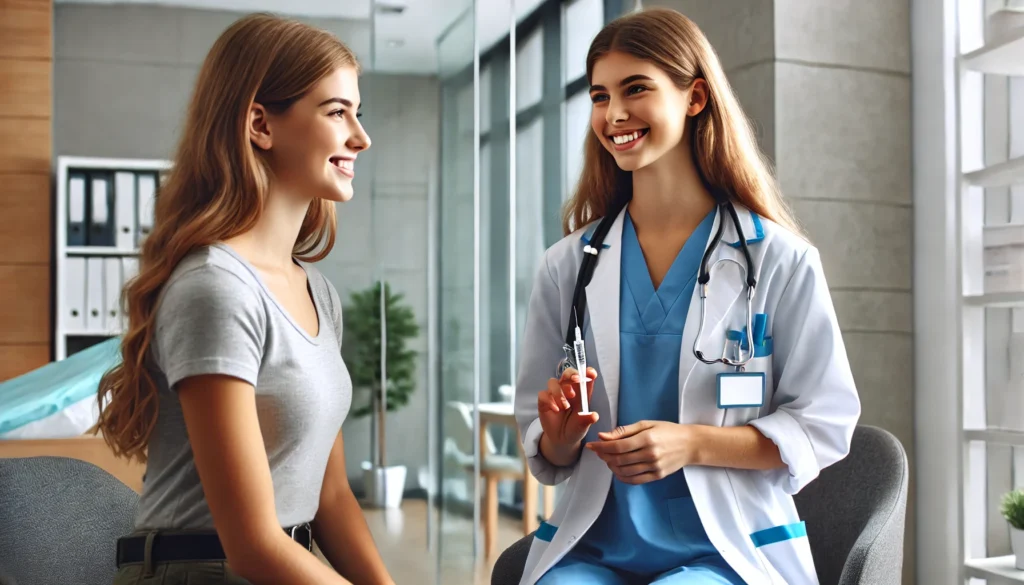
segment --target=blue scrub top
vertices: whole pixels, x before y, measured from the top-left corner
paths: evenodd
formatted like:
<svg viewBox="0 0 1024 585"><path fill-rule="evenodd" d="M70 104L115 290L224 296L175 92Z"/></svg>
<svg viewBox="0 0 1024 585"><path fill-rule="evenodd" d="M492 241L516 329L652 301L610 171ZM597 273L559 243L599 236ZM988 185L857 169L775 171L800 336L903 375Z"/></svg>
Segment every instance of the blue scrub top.
<svg viewBox="0 0 1024 585"><path fill-rule="evenodd" d="M709 238L715 215L713 210L698 226L682 248L659 287L655 289L629 213L625 215L622 239L620 293L620 378L618 425L627 425L643 420L679 421L679 366L683 332L700 262ZM603 511L576 548L575 553L604 565L639 575L655 575L678 567L722 560L705 532L693 503L683 471L679 471L668 477L640 485L629 485L614 478Z"/></svg>

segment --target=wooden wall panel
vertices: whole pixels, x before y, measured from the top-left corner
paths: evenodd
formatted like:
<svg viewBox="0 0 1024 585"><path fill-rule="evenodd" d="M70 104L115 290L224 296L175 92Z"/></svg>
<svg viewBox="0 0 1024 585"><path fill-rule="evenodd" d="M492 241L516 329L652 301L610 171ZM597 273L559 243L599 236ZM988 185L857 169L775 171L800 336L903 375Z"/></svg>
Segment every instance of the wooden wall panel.
<svg viewBox="0 0 1024 585"><path fill-rule="evenodd" d="M0 344L20 345L24 344L49 343L51 338L50 311L50 268L48 264L0 264Z"/></svg>
<svg viewBox="0 0 1024 585"><path fill-rule="evenodd" d="M0 173L14 173L23 174L28 173L49 175L51 164L51 118L14 118L0 117ZM4 60L0 60L0 69L4 64Z"/></svg>
<svg viewBox="0 0 1024 585"><path fill-rule="evenodd" d="M0 0L0 217L3 221L0 225L0 380L9 379L45 364L51 357L52 333L51 319L52 193L51 189L52 115L53 0Z"/></svg>
<svg viewBox="0 0 1024 585"><path fill-rule="evenodd" d="M48 96L52 94L52 66L51 61L4 59L0 66L0 111L6 117L25 117L50 119L52 112L50 100L41 100L39 96Z"/></svg>
<svg viewBox="0 0 1024 585"><path fill-rule="evenodd" d="M0 0L0 57L24 59L33 59L52 60L52 27L53 17L52 0Z"/></svg>
<svg viewBox="0 0 1024 585"><path fill-rule="evenodd" d="M0 345L0 382L17 376L23 373L45 365L50 361L51 350L49 344L41 344L9 345Z"/></svg>
<svg viewBox="0 0 1024 585"><path fill-rule="evenodd" d="M0 211L3 221L0 233L0 262L7 264L35 264L48 265L51 260L51 213L50 178L46 175L20 174L1 174L0 179Z"/></svg>

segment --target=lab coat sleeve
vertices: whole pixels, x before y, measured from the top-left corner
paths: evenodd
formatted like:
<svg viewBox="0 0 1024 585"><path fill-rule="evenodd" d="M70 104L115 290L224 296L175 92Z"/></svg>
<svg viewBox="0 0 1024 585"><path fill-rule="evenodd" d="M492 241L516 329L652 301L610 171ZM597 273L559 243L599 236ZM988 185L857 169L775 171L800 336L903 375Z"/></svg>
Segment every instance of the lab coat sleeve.
<svg viewBox="0 0 1024 585"><path fill-rule="evenodd" d="M557 284L551 273L547 252L537 271L528 309L515 392L515 414L523 444L524 453L530 470L541 484L556 485L566 480L572 474L573 468L556 466L546 460L540 451L539 442L543 431L538 414L537 393L547 388L548 380L553 376L559 360L563 357L563 336L560 330L560 296Z"/></svg>
<svg viewBox="0 0 1024 585"><path fill-rule="evenodd" d="M817 477L821 470L848 455L853 432L860 415L861 407L841 333L817 250L811 247L799 261L778 303L773 328L775 390L768 414L750 423L778 446L784 466L767 472L773 482L787 493L795 494Z"/></svg>

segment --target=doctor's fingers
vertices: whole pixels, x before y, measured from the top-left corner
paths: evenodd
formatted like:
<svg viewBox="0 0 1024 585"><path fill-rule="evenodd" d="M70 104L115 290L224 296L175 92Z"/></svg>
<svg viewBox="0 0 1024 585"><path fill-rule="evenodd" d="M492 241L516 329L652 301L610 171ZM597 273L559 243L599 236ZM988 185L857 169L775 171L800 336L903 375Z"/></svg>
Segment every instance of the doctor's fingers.
<svg viewBox="0 0 1024 585"><path fill-rule="evenodd" d="M575 398L578 393L580 382L579 372L573 368L567 368L563 373L559 382L565 395L570 398ZM594 368L588 367L586 371L587 377L587 382L588 398L592 395L594 383L597 377L597 373Z"/></svg>
<svg viewBox="0 0 1024 585"><path fill-rule="evenodd" d="M643 462L620 466L609 465L609 467L616 476L626 478L635 477L644 474L649 473L660 478L667 475L665 470L662 466L655 462Z"/></svg>
<svg viewBox="0 0 1024 585"><path fill-rule="evenodd" d="M621 475L613 470L615 474L616 479L624 483L634 485L639 485L662 479L666 476L660 472L654 471L648 471L636 474L637 475Z"/></svg>
<svg viewBox="0 0 1024 585"><path fill-rule="evenodd" d="M548 385L547 392L551 400L561 408L555 412L557 412L563 409L567 410L571 408L571 405L561 386L558 381L553 378L548 380Z"/></svg>
<svg viewBox="0 0 1024 585"><path fill-rule="evenodd" d="M659 459L656 447L648 446L634 451L623 453L602 453L598 452L598 456L610 466L621 468L637 465L641 465L647 467L656 466Z"/></svg>
<svg viewBox="0 0 1024 585"><path fill-rule="evenodd" d="M557 401L553 398L548 390L543 390L538 393L538 400L537 404L538 408L538 413L541 414L548 411L556 413L560 413L564 410L558 406Z"/></svg>

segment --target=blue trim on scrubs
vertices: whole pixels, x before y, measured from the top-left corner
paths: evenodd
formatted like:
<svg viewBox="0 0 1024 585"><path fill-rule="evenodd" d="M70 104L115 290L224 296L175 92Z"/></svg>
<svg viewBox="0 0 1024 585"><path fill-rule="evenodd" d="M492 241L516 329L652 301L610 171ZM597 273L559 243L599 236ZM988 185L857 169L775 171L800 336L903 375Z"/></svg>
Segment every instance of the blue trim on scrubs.
<svg viewBox="0 0 1024 585"><path fill-rule="evenodd" d="M557 531L557 527L542 521L535 533L536 538L549 543L553 538Z"/></svg>
<svg viewBox="0 0 1024 585"><path fill-rule="evenodd" d="M599 517L568 555L539 582L545 585L564 583L649 583L658 578L658 583L719 583L725 585L743 582L723 560L705 532L688 487L683 470L668 477L635 486L614 479ZM690 236L658 287L654 286L631 219L627 211L621 240L620 321L620 368L618 425L629 425L641 420L679 421L679 366L683 332L700 262L712 230L715 213L709 213Z"/></svg>
<svg viewBox="0 0 1024 585"><path fill-rule="evenodd" d="M594 223L583 233L581 237L581 241L585 244L589 244L592 238L593 234L598 226L598 223ZM606 249L610 248L610 244L607 241L602 244L602 249Z"/></svg>
<svg viewBox="0 0 1024 585"><path fill-rule="evenodd" d="M762 241L765 236L762 222L759 216L751 210L750 213L755 233L753 238L748 237L746 241L748 245L754 244ZM738 239L734 242L728 243L728 245L738 249L742 246ZM723 216L723 221L731 221L731 217ZM745 234L744 235L749 236L749 234Z"/></svg>
<svg viewBox="0 0 1024 585"><path fill-rule="evenodd" d="M778 526L756 532L750 535L750 537L756 547L760 547L788 540L807 536L805 521L792 524Z"/></svg>

